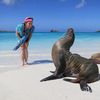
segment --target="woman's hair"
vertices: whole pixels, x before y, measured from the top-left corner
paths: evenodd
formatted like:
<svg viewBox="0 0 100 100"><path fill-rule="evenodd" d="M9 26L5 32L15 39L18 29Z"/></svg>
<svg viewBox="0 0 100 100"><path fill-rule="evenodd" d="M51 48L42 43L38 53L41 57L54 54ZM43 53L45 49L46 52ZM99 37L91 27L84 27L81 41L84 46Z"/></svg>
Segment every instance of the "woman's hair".
<svg viewBox="0 0 100 100"><path fill-rule="evenodd" d="M24 19L24 23L31 22L33 22L33 18L31 17L27 17Z"/></svg>

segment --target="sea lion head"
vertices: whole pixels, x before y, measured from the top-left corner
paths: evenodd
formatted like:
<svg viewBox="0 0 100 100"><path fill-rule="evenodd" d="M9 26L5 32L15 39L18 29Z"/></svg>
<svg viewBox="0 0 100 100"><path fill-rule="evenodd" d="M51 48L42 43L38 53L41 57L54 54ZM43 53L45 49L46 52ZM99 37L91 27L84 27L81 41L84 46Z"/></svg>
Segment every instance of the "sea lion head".
<svg viewBox="0 0 100 100"><path fill-rule="evenodd" d="M71 46L73 45L75 39L74 30L73 28L68 28L68 30L66 32L65 37L64 35L63 47L67 49L65 50L68 50L69 51Z"/></svg>
<svg viewBox="0 0 100 100"><path fill-rule="evenodd" d="M63 37L71 36L72 37L74 33L74 29L72 28L68 28L66 32L65 31L65 36Z"/></svg>
<svg viewBox="0 0 100 100"><path fill-rule="evenodd" d="M70 35L74 33L74 29L73 28L69 28L66 33L68 34L66 35Z"/></svg>

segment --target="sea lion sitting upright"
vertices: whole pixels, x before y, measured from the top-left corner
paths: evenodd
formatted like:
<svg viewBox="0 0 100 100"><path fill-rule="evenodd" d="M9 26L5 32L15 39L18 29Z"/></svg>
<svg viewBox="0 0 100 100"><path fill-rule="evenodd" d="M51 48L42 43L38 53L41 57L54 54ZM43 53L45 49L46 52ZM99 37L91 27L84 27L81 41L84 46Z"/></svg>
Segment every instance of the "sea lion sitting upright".
<svg viewBox="0 0 100 100"><path fill-rule="evenodd" d="M92 89L86 84L89 83L94 82L98 80L99 80L99 74L98 67L94 62L93 64L92 60L84 58L77 54L72 54L70 51L70 49L74 42L75 38L74 32L72 28L68 29L67 33L64 37L60 39L53 45L52 52L52 57L54 64L56 68L56 69L53 75L47 77L41 80L41 82L44 81L50 80L57 79L65 77L73 77L73 76L77 78L73 80L74 79L65 79L63 80L68 81L74 83L79 83L80 85L81 90L84 91L88 91L92 92Z"/></svg>

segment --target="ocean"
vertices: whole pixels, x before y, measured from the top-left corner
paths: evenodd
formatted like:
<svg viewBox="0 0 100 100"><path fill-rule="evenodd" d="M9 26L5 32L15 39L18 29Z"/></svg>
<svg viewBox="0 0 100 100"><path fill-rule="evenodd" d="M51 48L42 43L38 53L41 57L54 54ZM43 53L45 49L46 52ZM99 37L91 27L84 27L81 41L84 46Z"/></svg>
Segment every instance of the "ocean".
<svg viewBox="0 0 100 100"><path fill-rule="evenodd" d="M71 50L73 53L77 53L79 52L84 55L86 51L87 52L91 52L95 53L96 52L100 52L100 33L98 32L76 32L75 35L75 41L71 49ZM66 33L60 32L56 33L58 32L34 32L31 39L29 46L29 51L31 51L39 53L44 53L51 52L52 47L55 42L65 34ZM16 45L18 41L18 39L15 33L0 33L0 51L13 51L13 49Z"/></svg>

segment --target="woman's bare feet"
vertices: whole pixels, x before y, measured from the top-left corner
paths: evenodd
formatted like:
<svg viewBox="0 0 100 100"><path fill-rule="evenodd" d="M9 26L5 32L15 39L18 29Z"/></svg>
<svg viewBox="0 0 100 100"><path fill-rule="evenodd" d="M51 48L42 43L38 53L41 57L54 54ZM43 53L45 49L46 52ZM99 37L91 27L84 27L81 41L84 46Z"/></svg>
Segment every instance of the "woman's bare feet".
<svg viewBox="0 0 100 100"><path fill-rule="evenodd" d="M28 62L25 62L25 65L28 65Z"/></svg>

